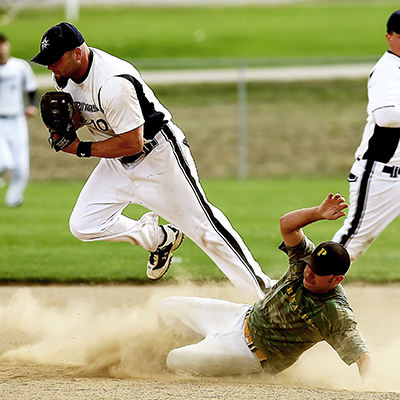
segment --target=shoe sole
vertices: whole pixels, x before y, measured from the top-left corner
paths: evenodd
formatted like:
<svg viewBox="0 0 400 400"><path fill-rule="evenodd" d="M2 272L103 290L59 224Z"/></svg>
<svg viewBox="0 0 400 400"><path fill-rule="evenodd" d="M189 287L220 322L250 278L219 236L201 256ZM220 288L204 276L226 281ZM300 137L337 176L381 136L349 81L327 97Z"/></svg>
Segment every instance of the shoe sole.
<svg viewBox="0 0 400 400"><path fill-rule="evenodd" d="M180 231L178 237L170 251L170 254L164 267L160 268L156 270L152 270L148 269L147 272L147 277L151 280L158 280L164 276L168 270L170 265L172 261L172 256L174 251L179 248L182 243L184 238L184 234ZM153 272L156 271L160 273L159 275L155 276L149 276L149 271Z"/></svg>

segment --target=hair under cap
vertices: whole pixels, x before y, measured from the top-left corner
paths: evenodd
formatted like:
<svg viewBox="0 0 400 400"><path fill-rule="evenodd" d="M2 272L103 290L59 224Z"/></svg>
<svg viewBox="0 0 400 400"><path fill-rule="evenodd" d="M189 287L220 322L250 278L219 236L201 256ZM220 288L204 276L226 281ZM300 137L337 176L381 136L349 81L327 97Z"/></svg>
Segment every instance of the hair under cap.
<svg viewBox="0 0 400 400"><path fill-rule="evenodd" d="M387 22L387 33L393 32L398 33L400 33L400 10L395 10L390 16Z"/></svg>

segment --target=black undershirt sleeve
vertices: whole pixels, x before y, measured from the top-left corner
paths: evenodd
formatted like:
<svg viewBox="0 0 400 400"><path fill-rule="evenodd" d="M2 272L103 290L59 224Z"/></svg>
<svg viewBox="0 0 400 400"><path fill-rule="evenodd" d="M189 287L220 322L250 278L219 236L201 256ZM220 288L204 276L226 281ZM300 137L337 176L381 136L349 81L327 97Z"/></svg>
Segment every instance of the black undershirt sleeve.
<svg viewBox="0 0 400 400"><path fill-rule="evenodd" d="M31 91L27 92L27 96L29 100L29 105L35 106L36 108L37 102L37 90L33 90L35 91Z"/></svg>

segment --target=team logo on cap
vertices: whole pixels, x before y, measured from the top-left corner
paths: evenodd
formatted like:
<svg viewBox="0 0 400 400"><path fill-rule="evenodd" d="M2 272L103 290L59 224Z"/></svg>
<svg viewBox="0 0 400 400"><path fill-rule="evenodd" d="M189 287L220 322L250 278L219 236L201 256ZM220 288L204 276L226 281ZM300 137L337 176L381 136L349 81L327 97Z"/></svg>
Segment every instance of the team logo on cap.
<svg viewBox="0 0 400 400"><path fill-rule="evenodd" d="M45 39L44 37L41 43L41 50L42 50L46 49L49 45L50 44L46 36Z"/></svg>
<svg viewBox="0 0 400 400"><path fill-rule="evenodd" d="M317 254L318 256L322 256L327 254L327 250L326 252L325 248L321 248Z"/></svg>

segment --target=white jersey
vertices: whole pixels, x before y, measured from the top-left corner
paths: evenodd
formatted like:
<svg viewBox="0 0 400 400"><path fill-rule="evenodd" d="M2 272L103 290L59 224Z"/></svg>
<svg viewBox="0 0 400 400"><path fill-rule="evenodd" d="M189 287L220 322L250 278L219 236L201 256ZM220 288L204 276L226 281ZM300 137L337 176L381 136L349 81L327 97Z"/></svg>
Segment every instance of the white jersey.
<svg viewBox="0 0 400 400"><path fill-rule="evenodd" d="M391 165L400 166L400 57L388 51L381 57L372 70L368 82L368 97L369 101L367 109L368 116L361 143L354 156L358 159L364 159L376 161Z"/></svg>
<svg viewBox="0 0 400 400"><path fill-rule="evenodd" d="M10 57L6 64L0 66L0 116L6 117L9 116L15 116L23 113L25 107L24 104L24 93L28 92L35 91L37 88L33 72L28 63L24 60L12 57Z"/></svg>
<svg viewBox="0 0 400 400"><path fill-rule="evenodd" d="M151 129L153 114L158 113L162 120L166 122L172 118L170 112L162 106L152 91L142 79L139 72L129 63L98 49L90 48L91 54L88 71L79 84L69 79L65 87L60 87L61 83L56 81L53 74L56 90L69 92L78 106L87 126L95 141L100 141L133 130L146 123L144 133L146 140L153 137L147 134ZM155 131L159 132L159 126Z"/></svg>

